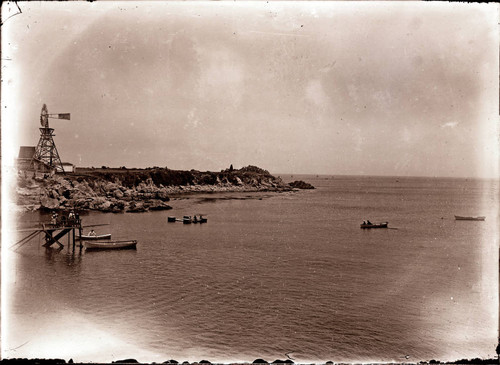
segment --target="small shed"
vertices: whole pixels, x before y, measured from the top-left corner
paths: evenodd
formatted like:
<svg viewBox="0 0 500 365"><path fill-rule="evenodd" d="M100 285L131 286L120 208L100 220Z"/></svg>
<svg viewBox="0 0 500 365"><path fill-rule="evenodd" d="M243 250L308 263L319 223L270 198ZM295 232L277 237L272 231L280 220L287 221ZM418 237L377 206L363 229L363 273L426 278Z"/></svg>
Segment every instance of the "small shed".
<svg viewBox="0 0 500 365"><path fill-rule="evenodd" d="M16 161L18 170L32 170L34 167L33 162L33 158L35 154L35 147L33 146L20 146L18 157Z"/></svg>
<svg viewBox="0 0 500 365"><path fill-rule="evenodd" d="M63 171L66 173L74 173L75 171L75 165L71 163L67 162L62 162Z"/></svg>
<svg viewBox="0 0 500 365"><path fill-rule="evenodd" d="M19 153L18 158L21 159L29 159L31 160L35 154L35 146L21 146L19 150Z"/></svg>

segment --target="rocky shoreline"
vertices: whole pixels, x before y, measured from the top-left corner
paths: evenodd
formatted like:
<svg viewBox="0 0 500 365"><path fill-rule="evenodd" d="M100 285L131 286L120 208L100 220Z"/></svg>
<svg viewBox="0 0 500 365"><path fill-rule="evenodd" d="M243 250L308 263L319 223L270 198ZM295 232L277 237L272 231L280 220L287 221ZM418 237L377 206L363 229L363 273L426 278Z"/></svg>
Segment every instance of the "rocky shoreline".
<svg viewBox="0 0 500 365"><path fill-rule="evenodd" d="M260 191L279 192L315 188L308 184L303 182L284 183L279 177L275 177L267 171L254 166L248 166L238 170L232 168L219 172L181 171L164 168L133 169L110 169L106 168L96 169L83 169L77 174L55 175L44 178L31 177L26 174L20 173L18 177L16 192L16 204L22 211L49 210L69 210L74 209L80 211L93 210L105 212L139 212L172 209L169 204L170 196L191 193L244 192L255 192Z"/></svg>

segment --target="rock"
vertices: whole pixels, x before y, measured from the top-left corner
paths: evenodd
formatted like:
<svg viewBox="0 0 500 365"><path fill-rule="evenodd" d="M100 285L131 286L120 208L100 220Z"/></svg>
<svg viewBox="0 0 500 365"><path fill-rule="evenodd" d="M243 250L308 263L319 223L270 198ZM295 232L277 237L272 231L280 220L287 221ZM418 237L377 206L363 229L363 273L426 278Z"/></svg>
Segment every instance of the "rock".
<svg viewBox="0 0 500 365"><path fill-rule="evenodd" d="M66 191L65 189L61 195L61 197L63 197L67 199L71 199L72 193L72 191L68 189L66 189Z"/></svg>
<svg viewBox="0 0 500 365"><path fill-rule="evenodd" d="M95 206L99 210L106 211L110 211L111 209L112 204L110 201L106 201L103 203Z"/></svg>
<svg viewBox="0 0 500 365"><path fill-rule="evenodd" d="M94 199L93 200L94 205L97 206L102 205L107 202L107 199L105 197L99 196Z"/></svg>
<svg viewBox="0 0 500 365"><path fill-rule="evenodd" d="M290 183L289 182L289 186L293 187L291 188L306 189L316 189L312 185L303 181L295 181Z"/></svg>
<svg viewBox="0 0 500 365"><path fill-rule="evenodd" d="M113 196L118 199L124 198L123 197L124 195L120 189L118 189L113 192Z"/></svg>
<svg viewBox="0 0 500 365"><path fill-rule="evenodd" d="M49 193L49 197L55 199L57 199L59 196L59 192L58 194L57 190L51 190Z"/></svg>
<svg viewBox="0 0 500 365"><path fill-rule="evenodd" d="M118 200L113 203L113 211L123 211L127 205L125 201L121 200Z"/></svg>
<svg viewBox="0 0 500 365"><path fill-rule="evenodd" d="M169 201L170 199L168 195L169 195L168 191L166 188L162 188L156 192L156 198L161 200L164 201Z"/></svg>
<svg viewBox="0 0 500 365"><path fill-rule="evenodd" d="M167 210L172 209L172 207L162 201L158 200L154 200L149 204L148 205L149 210L155 210L153 211L162 210Z"/></svg>
<svg viewBox="0 0 500 365"><path fill-rule="evenodd" d="M74 200L86 199L90 196L82 192L75 190L71 195L71 199Z"/></svg>
<svg viewBox="0 0 500 365"><path fill-rule="evenodd" d="M28 196L32 195L32 189L20 187L19 186L16 190L17 194L21 196Z"/></svg>
<svg viewBox="0 0 500 365"><path fill-rule="evenodd" d="M47 196L42 196L40 199L40 206L45 209L52 210L58 209L59 207L59 202L57 199L51 198Z"/></svg>
<svg viewBox="0 0 500 365"><path fill-rule="evenodd" d="M87 181L83 181L80 183L81 182L76 182L74 185L73 191L77 193L83 194L94 195L95 197L95 193L93 189L91 188L90 187Z"/></svg>
<svg viewBox="0 0 500 365"><path fill-rule="evenodd" d="M59 186L56 187L58 188L53 189L53 193L57 193L58 195L62 195L65 190L66 190L63 186L59 185Z"/></svg>
<svg viewBox="0 0 500 365"><path fill-rule="evenodd" d="M132 201L129 205L126 211L129 212L135 213L140 212L144 212L147 210L143 202L136 202Z"/></svg>
<svg viewBox="0 0 500 365"><path fill-rule="evenodd" d="M88 201L84 198L79 198L81 199L74 199L72 200L72 204L75 208L84 209L89 209L90 207L90 202ZM93 209L93 205L92 208L90 209Z"/></svg>

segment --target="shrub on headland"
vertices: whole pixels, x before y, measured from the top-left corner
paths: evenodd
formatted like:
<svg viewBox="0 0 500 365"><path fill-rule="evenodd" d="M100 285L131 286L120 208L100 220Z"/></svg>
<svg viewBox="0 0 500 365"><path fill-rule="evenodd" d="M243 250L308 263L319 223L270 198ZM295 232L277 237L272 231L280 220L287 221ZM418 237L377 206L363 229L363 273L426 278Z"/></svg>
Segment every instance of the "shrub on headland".
<svg viewBox="0 0 500 365"><path fill-rule="evenodd" d="M289 185L294 188L303 189L316 189L312 185L303 181L296 181L289 183Z"/></svg>

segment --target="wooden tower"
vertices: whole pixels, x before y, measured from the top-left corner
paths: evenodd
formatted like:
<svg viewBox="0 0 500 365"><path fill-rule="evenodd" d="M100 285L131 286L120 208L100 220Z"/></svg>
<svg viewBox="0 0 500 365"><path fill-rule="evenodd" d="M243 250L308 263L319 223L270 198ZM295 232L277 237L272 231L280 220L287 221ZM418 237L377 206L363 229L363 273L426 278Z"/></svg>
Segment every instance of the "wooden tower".
<svg viewBox="0 0 500 365"><path fill-rule="evenodd" d="M46 105L44 104L41 111L40 122L43 128L39 128L41 133L39 142L38 142L33 159L41 163L50 169L54 169L58 172L64 172L61 160L53 139L54 135L54 129L49 127L48 118L63 119L70 119L70 113L58 114L49 114Z"/></svg>

